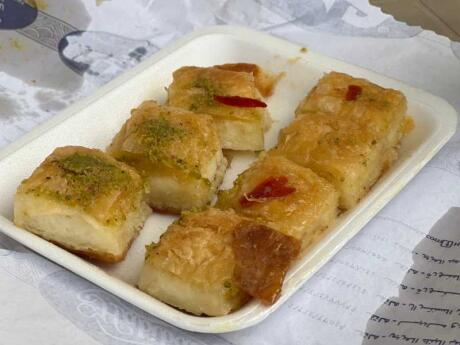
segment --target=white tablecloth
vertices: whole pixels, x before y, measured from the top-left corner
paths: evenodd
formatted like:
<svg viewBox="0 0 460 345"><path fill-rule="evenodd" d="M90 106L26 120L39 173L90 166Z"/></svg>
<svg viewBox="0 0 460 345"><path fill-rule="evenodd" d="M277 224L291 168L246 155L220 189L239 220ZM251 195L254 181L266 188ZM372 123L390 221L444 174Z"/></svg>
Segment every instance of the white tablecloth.
<svg viewBox="0 0 460 345"><path fill-rule="evenodd" d="M37 344L251 344L355 344L368 343L397 344L457 344L460 339L459 299L455 292L460 290L455 258L460 258L455 242L460 240L460 210L452 207L460 206L460 137L458 133L442 150L389 205L385 208L290 300L261 324L245 330L223 335L194 334L174 328L132 306L30 251L0 234L0 345ZM39 16L43 26L61 23L63 29L83 30L93 45L75 44L62 49L55 38L32 37L36 33L26 30L0 30L0 148L7 145L73 102L89 94L101 85L178 37L203 26L221 24L236 24L248 26L297 42L311 49L401 80L445 98L460 112L460 45L433 33L397 22L362 0L135 0L131 1L115 0L39 0L38 4L42 12ZM446 258L443 277L434 259ZM86 73L81 74L80 65L72 65L72 61L85 62ZM411 314L398 309L407 307ZM442 223L432 226L442 217Z"/></svg>

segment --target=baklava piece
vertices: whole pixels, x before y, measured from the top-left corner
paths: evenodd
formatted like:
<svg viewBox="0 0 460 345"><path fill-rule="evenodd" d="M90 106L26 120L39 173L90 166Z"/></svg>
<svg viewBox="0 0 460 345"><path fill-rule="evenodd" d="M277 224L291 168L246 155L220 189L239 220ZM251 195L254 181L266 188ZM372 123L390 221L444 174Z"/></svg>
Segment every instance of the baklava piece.
<svg viewBox="0 0 460 345"><path fill-rule="evenodd" d="M216 128L211 117L207 115L198 116L194 113L178 108L163 106L153 101L145 101L139 108L132 110L132 114L120 131L115 137L107 150L112 156L134 167L146 180L148 187L147 202L155 209L175 213L194 208L201 208L208 204L223 178L227 163L222 153L220 142Z"/></svg>
<svg viewBox="0 0 460 345"><path fill-rule="evenodd" d="M216 207L224 209L232 208L238 213L272 228L284 234L294 237L302 242L302 247L305 248L316 242L324 231L328 227L335 221L337 213L338 193L330 183L307 168L302 167L281 156L275 155L267 155L254 163L250 168L239 175L232 189L219 192Z"/></svg>
<svg viewBox="0 0 460 345"><path fill-rule="evenodd" d="M320 112L346 119L365 129L367 133L371 132L375 141L385 149L386 160L390 163L397 158L397 149L401 139L411 128L411 119L406 116L407 108L407 100L403 93L397 90L381 87L364 79L356 78L346 74L335 72L331 72L324 76L300 104L295 112L297 116L310 113Z"/></svg>
<svg viewBox="0 0 460 345"><path fill-rule="evenodd" d="M296 110L297 120L281 132L278 149L290 159L303 166L308 167L334 184L341 194L339 206L343 209L350 209L366 194L382 173L390 167L397 158L400 141L413 127L412 119L406 116L407 106L406 98L400 91L381 87L366 80L332 71L324 76L301 103Z"/></svg>
<svg viewBox="0 0 460 345"><path fill-rule="evenodd" d="M205 113L212 116L217 126L223 149L259 151L264 149L264 133L270 125L270 120L265 104L261 99L261 93L268 94L272 92L274 81L258 67L254 65L231 64L205 68L189 66L180 68L174 72L172 84L168 87L168 99L169 105L183 108L200 114Z"/></svg>
<svg viewBox="0 0 460 345"><path fill-rule="evenodd" d="M361 125L349 119L318 113L312 113L297 118L289 126L281 130L277 146L270 154L280 154L302 166L310 169L333 184L340 193L339 206L344 210L352 208L369 190L379 177L384 169L390 165L394 158L394 154L389 155L383 141L379 141L374 134L371 123Z"/></svg>
<svg viewBox="0 0 460 345"><path fill-rule="evenodd" d="M148 246L145 261L138 284L141 290L164 302L193 314L215 316L224 315L239 308L253 296L267 304L274 303L279 296L285 275L291 263L299 253L300 243L295 239L277 232L269 228L237 215L232 210L224 211L211 208L200 212L185 212L178 221L170 225L158 242Z"/></svg>
<svg viewBox="0 0 460 345"><path fill-rule="evenodd" d="M151 212L143 200L144 186L141 178L134 169L120 162L99 150L69 146L56 149L18 188L14 203L14 221L16 225L79 255L104 262L117 262L123 259L132 241Z"/></svg>

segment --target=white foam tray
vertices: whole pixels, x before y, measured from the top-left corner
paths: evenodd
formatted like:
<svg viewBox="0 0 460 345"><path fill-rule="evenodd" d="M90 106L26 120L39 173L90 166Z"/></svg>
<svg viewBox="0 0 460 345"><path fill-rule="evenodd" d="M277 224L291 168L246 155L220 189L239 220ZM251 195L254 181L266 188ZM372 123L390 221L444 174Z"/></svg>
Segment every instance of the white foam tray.
<svg viewBox="0 0 460 345"><path fill-rule="evenodd" d="M446 101L397 81L358 67L312 52L302 53L298 45L258 32L238 27L220 26L197 31L179 40L103 87L91 96L69 107L60 114L0 152L0 231L42 255L159 318L178 327L193 331L216 333L238 330L260 322L279 307L374 216L386 203L390 201L447 141L455 132L457 120L456 112ZM416 128L403 142L399 159L393 168L385 174L368 195L352 211L342 215L334 228L290 270L285 281L281 298L273 306L267 307L254 301L230 315L219 317L201 317L189 315L167 305L138 290L135 286L144 256L144 246L159 237L174 217L154 214L148 221L131 248L126 259L118 265L96 265L80 258L12 224L13 198L17 186L55 147L67 145L80 145L104 149L129 115L131 109L147 99L165 100L166 94L164 87L169 85L173 70L185 65L206 66L232 62L252 62L274 71L285 71L286 75L279 84L275 93L268 102L270 111L275 121L273 126L266 136L266 147L275 145L278 131L292 120L295 107L317 81L324 72L335 70L366 78L381 85L398 89L404 92L409 102L409 113L415 118ZM224 187L229 187L237 174L245 168L254 157L250 154L237 154L224 180Z"/></svg>

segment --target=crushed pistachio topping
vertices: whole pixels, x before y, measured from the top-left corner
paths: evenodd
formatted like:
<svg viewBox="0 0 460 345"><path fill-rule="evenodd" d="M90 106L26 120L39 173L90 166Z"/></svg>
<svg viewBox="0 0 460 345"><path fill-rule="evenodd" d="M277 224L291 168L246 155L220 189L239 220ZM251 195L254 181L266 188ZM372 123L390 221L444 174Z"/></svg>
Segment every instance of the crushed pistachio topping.
<svg viewBox="0 0 460 345"><path fill-rule="evenodd" d="M46 194L69 205L81 207L85 210L89 209L94 203L97 197L103 195L108 194L114 190L122 190L126 191L133 186L132 179L129 173L121 168L117 165L98 156L81 153L75 153L66 157L50 161L49 164L56 166L60 171L59 176L47 176L44 183L37 187L33 188L28 191L37 195ZM124 220L125 216L122 212L114 212L112 217L104 220L108 224L117 223Z"/></svg>
<svg viewBox="0 0 460 345"><path fill-rule="evenodd" d="M116 188L122 188L127 186L131 183L131 178L129 174L116 165L101 158L93 155L89 155L76 153L59 160L51 162L60 168L67 183L65 190L57 192L57 196L69 202L77 202L83 206L88 206L95 195L105 194Z"/></svg>
<svg viewBox="0 0 460 345"><path fill-rule="evenodd" d="M186 133L185 129L179 126L173 124L169 121L163 117L147 120L137 127L136 131L138 131L144 143L149 146L161 146L163 147L168 144L172 141L178 138L182 138Z"/></svg>
<svg viewBox="0 0 460 345"><path fill-rule="evenodd" d="M59 160L53 161L63 172L68 182L74 191L78 193L103 193L113 188L120 188L130 183L131 179L129 174L118 166L97 156L76 153Z"/></svg>
<svg viewBox="0 0 460 345"><path fill-rule="evenodd" d="M208 79L204 78L198 78L192 85L193 88L197 88L202 90L202 93L194 95L193 99L193 103L190 105L189 110L193 111L197 111L200 107L205 106L211 106L215 104L214 97L216 94L216 87L214 83Z"/></svg>
<svg viewBox="0 0 460 345"><path fill-rule="evenodd" d="M165 148L176 140L181 139L186 135L187 131L181 124L174 124L163 117L152 119L146 121L136 128L142 142L148 149L148 154L151 161L161 161L170 160L170 157L165 153ZM185 167L185 162L182 158L173 158L173 162L171 163L180 167Z"/></svg>
<svg viewBox="0 0 460 345"><path fill-rule="evenodd" d="M212 96L215 94L215 85L209 79L203 78L199 78L193 83L193 87L202 89L208 94Z"/></svg>
<svg viewBox="0 0 460 345"><path fill-rule="evenodd" d="M183 151L178 152L176 145L180 146L183 143L177 143L184 138L190 130L185 127L181 122L174 123L163 117L158 118L148 120L139 125L136 129L142 144L146 149L147 156L151 162L160 163L167 167L176 169L177 168L188 173L188 174L197 178L201 177L200 170L198 164L191 164L188 157ZM203 142L203 146L206 146L206 142Z"/></svg>

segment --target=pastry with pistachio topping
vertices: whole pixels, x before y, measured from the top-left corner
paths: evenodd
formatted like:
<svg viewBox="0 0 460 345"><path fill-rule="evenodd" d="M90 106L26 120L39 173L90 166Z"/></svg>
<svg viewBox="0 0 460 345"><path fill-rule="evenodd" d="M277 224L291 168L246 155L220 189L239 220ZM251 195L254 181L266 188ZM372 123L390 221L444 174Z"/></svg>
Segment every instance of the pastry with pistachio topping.
<svg viewBox="0 0 460 345"><path fill-rule="evenodd" d="M204 207L209 203L214 193L222 181L227 164L226 160L222 153L221 146L217 131L212 118L207 115L198 116L194 113L178 108L163 106L153 101L145 101L136 109L132 110L132 114L115 137L107 150L112 156L134 167L144 178L149 188L146 199L150 206L158 210L175 213L185 210Z"/></svg>
<svg viewBox="0 0 460 345"><path fill-rule="evenodd" d="M168 99L169 105L179 107L202 114L210 114L216 123L222 143L223 149L259 151L264 149L264 132L269 128L270 119L261 95L267 96L272 93L277 77L265 72L257 65L249 64L228 64L205 68L189 66L174 71L172 84L168 87Z"/></svg>
<svg viewBox="0 0 460 345"><path fill-rule="evenodd" d="M300 245L299 241L236 214L231 210L226 211L210 208L199 212L185 212L179 220L170 225L159 241L148 246L145 261L138 284L139 288L149 294L169 304L197 315L205 314L211 316L224 315L241 307L251 296L260 299L263 303L272 304L279 297L285 274L291 263L298 256Z"/></svg>
<svg viewBox="0 0 460 345"><path fill-rule="evenodd" d="M106 262L117 262L123 260L131 243L152 211L143 200L144 186L142 179L134 169L99 150L73 146L58 148L26 179L18 187L14 203L14 221L16 225L36 234L64 248L88 258Z"/></svg>

